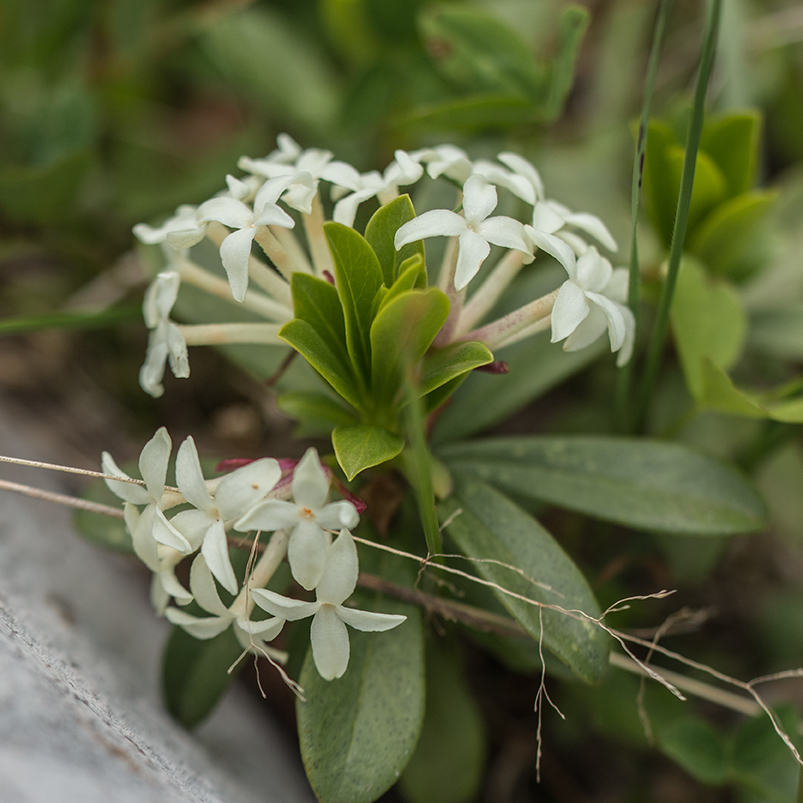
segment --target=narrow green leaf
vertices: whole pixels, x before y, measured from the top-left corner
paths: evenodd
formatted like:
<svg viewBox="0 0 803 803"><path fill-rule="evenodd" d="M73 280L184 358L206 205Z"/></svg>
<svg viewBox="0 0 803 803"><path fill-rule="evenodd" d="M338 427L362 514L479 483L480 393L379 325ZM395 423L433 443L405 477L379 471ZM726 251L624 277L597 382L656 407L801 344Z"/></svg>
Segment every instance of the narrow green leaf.
<svg viewBox="0 0 803 803"><path fill-rule="evenodd" d="M352 362L367 384L371 365L370 334L374 300L379 289L384 283L383 272L376 255L366 240L355 230L338 223L326 222L324 229L333 258L337 291L340 295L345 321L346 343Z"/></svg>
<svg viewBox="0 0 803 803"><path fill-rule="evenodd" d="M694 170L694 182L688 208L688 231L693 232L697 224L719 204L726 199L728 186L726 178L713 160L702 151L698 151L696 164ZM672 145L668 150L667 157L672 177L672 185L664 190L672 197L677 197L680 188L685 156L685 150L680 145Z"/></svg>
<svg viewBox="0 0 803 803"><path fill-rule="evenodd" d="M181 724L188 728L196 726L208 715L231 684L238 672L227 673L229 668L241 654L243 649L230 628L214 638L207 640L198 640L180 628L174 627L168 640L163 658L162 674L165 703L168 710Z"/></svg>
<svg viewBox="0 0 803 803"><path fill-rule="evenodd" d="M691 260L685 259L679 274L671 311L672 332L677 346L686 382L693 397L698 400L703 396L703 359L708 358L717 366L725 370L729 369L741 354L747 326L746 317L739 294L726 281L708 278L702 267Z"/></svg>
<svg viewBox="0 0 803 803"><path fill-rule="evenodd" d="M403 449L404 441L400 436L380 427L367 425L341 425L332 432L332 442L338 462L350 481L365 469L382 464L396 457Z"/></svg>
<svg viewBox="0 0 803 803"><path fill-rule="evenodd" d="M133 306L114 307L96 312L55 312L6 318L0 321L0 336L20 334L26 332L51 329L60 330L87 330L113 327L122 322L130 320L141 319L142 313L141 308Z"/></svg>
<svg viewBox="0 0 803 803"><path fill-rule="evenodd" d="M456 650L448 648L444 640L434 637L427 642L426 681L426 712L420 737L414 753L399 781L402 794L409 803L469 803L476 798L482 778L487 748L484 722L479 707L467 682L460 657Z"/></svg>
<svg viewBox="0 0 803 803"><path fill-rule="evenodd" d="M634 528L682 534L703 535L726 535L761 530L766 524L766 508L754 487L735 470L683 445L632 438L563 436L498 438L444 447L437 453L450 467L459 467L505 490L527 498L541 500Z"/></svg>
<svg viewBox="0 0 803 803"><path fill-rule="evenodd" d="M484 578L516 594L564 610L580 610L592 617L598 617L600 612L594 596L581 572L548 532L534 519L505 496L470 474L454 469L455 496L441 504L439 513L443 521L448 521L447 532L466 556L477 559L475 570ZM557 610L543 608L543 643L581 678L588 682L597 682L606 671L608 660L607 637L601 629L586 619ZM498 599L535 640L541 637L540 607L495 590Z"/></svg>
<svg viewBox="0 0 803 803"><path fill-rule="evenodd" d="M297 391L284 394L277 399L277 405L285 413L298 421L300 425L295 435L328 435L336 426L354 424L357 420L353 412L348 410L330 396L325 394L306 391Z"/></svg>
<svg viewBox="0 0 803 803"><path fill-rule="evenodd" d="M409 196L405 194L382 206L370 219L365 229L365 238L376 254L382 269L385 285L390 288L399 274L399 267L406 259L418 255L424 260L424 246L422 240L411 243L396 251L394 237L399 227L415 217L415 211Z"/></svg>
<svg viewBox="0 0 803 803"><path fill-rule="evenodd" d="M414 290L401 293L383 306L373 322L370 333L371 361L371 385L374 401L379 405L391 405L399 392L407 365L416 365L423 356L444 324L449 314L449 302L445 294L435 288L424 291Z"/></svg>
<svg viewBox="0 0 803 803"><path fill-rule="evenodd" d="M425 696L423 633L419 611L412 606L386 600L380 607L383 612L407 614L408 620L388 632L368 633L350 630L351 651L348 669L342 678L327 682L319 676L309 651L300 675L300 683L305 690L306 702L297 701L298 730L302 757L311 786L321 803L371 803L395 783L412 754L422 726Z"/></svg>
<svg viewBox="0 0 803 803"><path fill-rule="evenodd" d="M661 120L651 120L648 127L647 142L645 154L643 176L643 187L647 204L647 209L660 235L662 241L667 247L671 241L676 206L677 188L673 189L675 178L668 156L669 149L676 141L670 125Z"/></svg>
<svg viewBox="0 0 803 803"><path fill-rule="evenodd" d="M343 366L348 366L350 362L346 341L346 333L343 309L336 288L325 280L297 271L292 277L291 290L295 317L309 323L329 346Z"/></svg>
<svg viewBox="0 0 803 803"><path fill-rule="evenodd" d="M732 197L751 190L755 180L761 139L761 116L759 112L751 110L732 113L709 120L704 127L701 140L701 147L717 164L728 182L728 195Z"/></svg>
<svg viewBox="0 0 803 803"><path fill-rule="evenodd" d="M550 76L544 116L549 120L556 120L561 113L574 82L577 61L579 53L590 19L588 11L584 8L576 6L569 6L562 11L559 26L559 41L557 54L550 68Z"/></svg>
<svg viewBox="0 0 803 803"><path fill-rule="evenodd" d="M307 322L296 318L283 326L279 333L279 337L290 345L304 357L307 361L344 399L355 407L360 408L360 395L349 368L342 363L327 341Z"/></svg>
<svg viewBox="0 0 803 803"><path fill-rule="evenodd" d="M484 344L477 342L458 342L427 354L422 365L420 379L420 395L425 395L442 386L454 379L478 367L493 362L493 355Z"/></svg>

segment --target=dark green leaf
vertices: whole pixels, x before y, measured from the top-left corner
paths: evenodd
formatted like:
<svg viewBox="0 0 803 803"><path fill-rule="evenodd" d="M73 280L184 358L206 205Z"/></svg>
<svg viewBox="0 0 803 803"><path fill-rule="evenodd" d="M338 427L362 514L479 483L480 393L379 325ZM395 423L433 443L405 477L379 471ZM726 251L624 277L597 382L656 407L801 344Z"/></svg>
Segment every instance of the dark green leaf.
<svg viewBox="0 0 803 803"><path fill-rule="evenodd" d="M344 425L336 428L332 434L332 442L338 462L350 481L364 469L379 465L397 456L403 449L404 441L400 436L380 427L367 425Z"/></svg>
<svg viewBox="0 0 803 803"><path fill-rule="evenodd" d="M447 532L466 556L477 559L475 569L480 576L518 595L564 610L580 610L592 617L598 617L600 612L594 596L581 572L548 532L534 519L505 496L470 474L454 470L455 496L440 505L439 513L443 521L448 520ZM543 610L543 643L586 682L597 682L606 671L608 660L607 638L602 629L584 618L558 610L539 607L495 590L498 599L534 639L542 637L539 610Z"/></svg>
<svg viewBox="0 0 803 803"><path fill-rule="evenodd" d="M426 679L426 710L422 731L414 753L399 781L402 793L409 803L468 803L476 798L481 781L487 748L484 723L477 703L467 682L459 654L453 649L449 649L443 641L434 637L427 644Z"/></svg>
<svg viewBox="0 0 803 803"><path fill-rule="evenodd" d="M656 739L661 750L697 779L708 784L722 784L728 779L728 744L725 735L706 721L698 717L688 716L683 718L675 719L659 728L656 733Z"/></svg>
<svg viewBox="0 0 803 803"><path fill-rule="evenodd" d="M283 326L279 333L279 337L290 345L304 357L309 363L346 401L358 408L360 407L360 393L356 386L349 367L344 366L327 341L308 323L299 319L294 319Z"/></svg>
<svg viewBox="0 0 803 803"><path fill-rule="evenodd" d="M643 175L643 188L649 212L665 246L669 245L673 231L679 184L675 171L668 157L670 147L675 144L675 137L670 126L662 120L651 120L649 124Z"/></svg>
<svg viewBox="0 0 803 803"><path fill-rule="evenodd" d="M708 121L702 130L701 147L717 164L728 182L728 196L734 196L749 191L754 183L758 160L761 136L761 114L756 111L751 110L728 114Z"/></svg>
<svg viewBox="0 0 803 803"><path fill-rule="evenodd" d="M394 237L399 227L415 217L415 211L408 195L403 195L382 206L372 217L366 227L365 238L374 250L381 266L386 287L391 287L397 277L399 267L405 260L417 255L424 259L424 246L422 241L411 242L397 251L394 244Z"/></svg>
<svg viewBox="0 0 803 803"><path fill-rule="evenodd" d="M343 310L336 288L328 282L301 272L297 272L292 276L291 289L295 317L308 322L326 342L343 366L348 366L350 362L346 341L346 334Z"/></svg>
<svg viewBox="0 0 803 803"><path fill-rule="evenodd" d="M375 253L366 240L353 229L338 223L326 222L324 228L333 258L337 290L340 296L345 320L346 340L351 361L366 380L370 374L371 359L370 334L374 300L379 289L384 283L382 269Z"/></svg>
<svg viewBox="0 0 803 803"><path fill-rule="evenodd" d="M236 670L229 674L228 669L244 651L230 628L210 640L198 640L180 628L174 627L166 646L163 658L163 688L167 710L188 729L196 726L210 713L236 676ZM243 661L237 667L242 667Z"/></svg>
<svg viewBox="0 0 803 803"><path fill-rule="evenodd" d="M351 652L348 669L342 678L328 682L320 678L309 651L299 678L307 701L297 703L298 730L303 761L312 787L321 803L371 803L398 780L413 751L422 725L425 697L423 633L419 611L411 606L387 600L380 607L383 612L407 614L408 620L388 632L368 633L350 630Z"/></svg>
<svg viewBox="0 0 803 803"><path fill-rule="evenodd" d="M766 522L765 506L754 487L735 470L683 445L631 438L554 436L492 439L444 447L438 454L451 466L458 466L505 490L533 499L541 500L627 526L655 531L704 535L723 535L761 530Z"/></svg>

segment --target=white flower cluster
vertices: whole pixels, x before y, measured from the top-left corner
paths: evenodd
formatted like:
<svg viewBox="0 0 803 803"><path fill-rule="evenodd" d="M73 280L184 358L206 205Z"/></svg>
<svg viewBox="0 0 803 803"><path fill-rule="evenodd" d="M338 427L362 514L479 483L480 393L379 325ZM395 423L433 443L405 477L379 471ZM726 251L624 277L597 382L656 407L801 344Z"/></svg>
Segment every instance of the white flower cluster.
<svg viewBox="0 0 803 803"><path fill-rule="evenodd" d="M145 300L145 317L151 332L148 355L140 377L143 387L153 395L161 395L161 378L168 358L176 377L189 375L185 346L198 343L245 342L281 343L276 337L278 326L294 317L288 282L295 271L331 278L332 265L323 231L324 211L319 184L329 182L334 221L352 227L359 205L375 197L383 204L398 196L399 187L417 183L426 172L431 178L444 177L459 187L458 212L444 209L428 210L397 230L395 247L441 235L454 239L441 273L440 285L452 302L449 330L435 342L439 347L454 339L478 339L495 350L551 326L553 343L565 339L567 351L585 347L607 331L619 365L629 361L634 339L634 319L626 305L627 273L623 268L616 269L584 238L589 237L612 253L618 248L606 225L589 213L576 213L545 196L543 182L534 166L516 153L499 153L497 162L472 159L454 144L408 152L400 150L384 172L361 173L324 150L303 149L287 135L279 135L277 149L263 159L241 158L238 166L248 174L242 179L227 176L227 190L196 207L183 206L157 229L141 223L134 227L135 235L146 244L162 243L170 269L157 277ZM481 329L472 328L486 316L522 265L532 261L540 248L561 263L569 276L558 294ZM268 324L179 327L168 320L181 281L189 281L216 295L232 298L264 316ZM218 247L228 284L188 260L188 249L208 236ZM533 208L528 222L492 214L497 205L499 186ZM494 245L509 250L464 305L465 291ZM305 230L305 247L292 231L300 217ZM263 249L269 263L251 254L254 241Z"/></svg>
<svg viewBox="0 0 803 803"><path fill-rule="evenodd" d="M142 451L138 462L145 485L132 482L107 452L102 457L103 471L122 480L106 479L107 486L124 501L125 520L137 555L153 573L151 594L156 610L197 638L208 640L231 626L245 649L275 655L266 645L278 635L286 621L312 616L311 643L315 664L324 679L340 678L347 668L350 642L344 625L371 631L388 630L404 621L404 616L358 611L343 605L355 588L359 571L357 552L350 530L360 522L355 505L345 500L327 503L330 481L315 450L310 448L289 476L284 476L278 460L266 458L244 465L219 479L204 480L196 446L190 436L180 446L176 460L176 489L164 486L173 444L165 428L160 428ZM254 529L275 534L243 584L238 582L229 555L227 532L246 533ZM294 579L308 591L316 590L316 603L287 598L264 588L286 555ZM188 590L176 579L175 566L194 553ZM194 601L211 616L198 617L168 604L172 598L181 607ZM221 601L215 580L236 598L228 607ZM271 619L251 620L254 604L271 614ZM185 503L191 506L168 518L164 512ZM333 542L332 531L340 532Z"/></svg>

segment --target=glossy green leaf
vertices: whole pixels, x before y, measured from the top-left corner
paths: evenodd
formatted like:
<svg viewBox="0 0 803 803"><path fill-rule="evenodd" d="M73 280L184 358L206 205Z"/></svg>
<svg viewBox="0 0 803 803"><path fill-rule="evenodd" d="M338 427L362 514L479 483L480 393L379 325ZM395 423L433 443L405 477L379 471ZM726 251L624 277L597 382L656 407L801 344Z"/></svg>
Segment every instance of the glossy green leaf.
<svg viewBox="0 0 803 803"><path fill-rule="evenodd" d="M296 317L309 323L327 343L342 365L348 366L350 362L346 341L346 334L343 310L336 288L325 280L297 271L292 277L291 286L294 313Z"/></svg>
<svg viewBox="0 0 803 803"><path fill-rule="evenodd" d="M358 408L360 407L360 394L349 367L343 364L328 342L308 323L297 318L284 325L279 333L279 337L290 345L304 357L307 361L346 401Z"/></svg>
<svg viewBox="0 0 803 803"><path fill-rule="evenodd" d="M340 425L347 425L356 423L355 415L330 396L325 394L305 391L298 391L284 394L277 399L277 405L285 413L298 421L299 425L295 435L323 435L328 434L336 427Z"/></svg>
<svg viewBox="0 0 803 803"><path fill-rule="evenodd" d="M365 238L374 250L381 266L386 287L391 287L398 275L399 268L406 259L418 255L424 260L424 246L421 240L404 246L397 252L394 243L394 237L399 227L415 217L415 211L409 196L405 194L380 207L368 222L365 232Z"/></svg>
<svg viewBox="0 0 803 803"><path fill-rule="evenodd" d="M481 712L466 678L459 653L438 637L432 637L427 644L426 677L426 710L421 734L414 753L399 781L402 794L409 803L469 803L478 795L487 750L485 728Z"/></svg>
<svg viewBox="0 0 803 803"><path fill-rule="evenodd" d="M332 443L338 462L350 481L365 469L379 465L397 456L403 449L404 441L400 436L378 426L364 425L344 425L336 428L332 434Z"/></svg>
<svg viewBox="0 0 803 803"><path fill-rule="evenodd" d="M370 633L349 630L351 649L348 669L342 678L327 682L320 677L308 652L299 680L305 691L306 702L299 700L296 706L301 753L310 783L321 803L371 803L395 783L411 756L420 732L424 713L425 692L423 636L420 614L416 608L393 601L384 601L378 607L384 612L406 614L408 620L388 632Z"/></svg>
<svg viewBox="0 0 803 803"><path fill-rule="evenodd" d="M601 612L582 573L549 533L534 519L505 496L470 473L454 469L455 495L438 506L442 521L448 521L447 532L466 556L477 559L474 568L480 576L518 595L565 610L579 610L595 618ZM543 611L543 643L580 677L588 682L597 682L606 671L608 660L607 637L601 629L586 619L546 607ZM540 607L495 590L498 599L535 640L541 637Z"/></svg>
<svg viewBox="0 0 803 803"><path fill-rule="evenodd" d="M424 291L415 290L402 293L383 306L373 322L370 333L371 361L371 386L374 401L380 405L390 405L398 394L407 365L416 365L423 356L444 324L449 314L449 302L445 294L435 288Z"/></svg>
<svg viewBox="0 0 803 803"><path fill-rule="evenodd" d="M379 289L384 283L383 272L376 255L366 240L352 228L333 222L326 222L324 229L333 258L337 290L340 296L345 320L346 341L351 361L367 381L371 365L370 336L374 300Z"/></svg>
<svg viewBox="0 0 803 803"><path fill-rule="evenodd" d="M701 399L703 392L703 359L707 358L725 371L732 366L741 353L746 331L746 318L739 294L725 281L709 278L701 267L691 260L684 260L679 273L671 310L672 330L689 390L695 399Z"/></svg>
<svg viewBox="0 0 803 803"><path fill-rule="evenodd" d="M729 114L709 120L704 127L701 140L701 148L716 162L728 182L728 196L735 196L750 190L755 180L761 137L761 116L758 111L749 110Z"/></svg>
<svg viewBox="0 0 803 803"><path fill-rule="evenodd" d="M756 190L744 193L721 204L700 222L689 243L689 250L697 256L713 271L741 278L749 274L756 264L760 264L766 256L761 250L762 241L758 237L762 228L766 223L777 197L777 192Z"/></svg>
<svg viewBox="0 0 803 803"><path fill-rule="evenodd" d="M495 356L506 361L509 367L508 374L488 374L477 372L470 374L439 419L434 431L434 441L439 442L454 441L484 430L500 422L586 366L601 355L609 347L602 339L588 348L574 352L564 352L559 344L551 344L547 336L539 336L522 342L498 352Z"/></svg>
<svg viewBox="0 0 803 803"><path fill-rule="evenodd" d="M753 486L732 468L682 445L632 438L593 436L521 436L513 438L497 438L445 447L437 453L450 466L467 471L502 489L530 499L540 500L634 528L682 534L719 535L758 531L766 525L766 508Z"/></svg>
<svg viewBox="0 0 803 803"><path fill-rule="evenodd" d="M436 66L451 79L470 91L479 92L484 91L514 93L535 101L542 101L545 77L543 69L537 63L528 46L516 31L495 16L469 7L439 7L421 17L421 25L429 51L433 56Z"/></svg>
<svg viewBox="0 0 803 803"><path fill-rule="evenodd" d="M192 728L201 722L212 710L238 674L236 670L229 674L228 670L244 650L230 628L214 638L207 640L198 640L180 628L174 626L165 649L162 671L163 689L167 710L185 727ZM242 661L237 668L244 666Z"/></svg>
<svg viewBox="0 0 803 803"><path fill-rule="evenodd" d="M456 342L444 348L433 351L427 354L422 365L420 379L420 391L422 395L427 394L456 378L480 366L493 362L493 355L484 344L477 342Z"/></svg>
<svg viewBox="0 0 803 803"><path fill-rule="evenodd" d="M399 267L399 274L390 289L380 288L381 301L376 308L378 312L388 303L401 294L414 289L426 289L427 283L426 265L423 259L419 254L405 260Z"/></svg>

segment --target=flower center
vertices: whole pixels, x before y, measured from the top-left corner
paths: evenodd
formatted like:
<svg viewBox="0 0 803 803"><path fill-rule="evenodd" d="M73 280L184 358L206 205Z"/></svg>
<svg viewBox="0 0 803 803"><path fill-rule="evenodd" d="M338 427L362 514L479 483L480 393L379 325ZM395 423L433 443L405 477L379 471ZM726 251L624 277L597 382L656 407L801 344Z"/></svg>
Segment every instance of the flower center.
<svg viewBox="0 0 803 803"><path fill-rule="evenodd" d="M308 519L314 519L315 515L314 511L306 507L302 507L300 510L300 517Z"/></svg>

